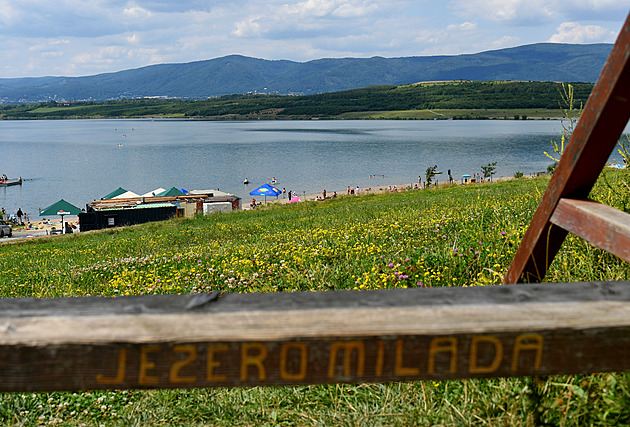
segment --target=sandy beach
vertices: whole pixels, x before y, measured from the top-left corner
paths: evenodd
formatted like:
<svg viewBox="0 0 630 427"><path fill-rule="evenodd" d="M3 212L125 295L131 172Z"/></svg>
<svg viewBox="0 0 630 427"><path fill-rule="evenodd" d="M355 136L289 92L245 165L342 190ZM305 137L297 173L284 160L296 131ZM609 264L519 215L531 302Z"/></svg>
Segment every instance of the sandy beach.
<svg viewBox="0 0 630 427"><path fill-rule="evenodd" d="M345 190L336 192L337 196L343 196L348 195L359 196L371 194L391 193L393 192L425 189L420 187L417 183L407 183L405 184L395 184L379 185L371 187L349 187ZM295 194L291 197L297 196L302 201L312 201L323 200L323 188L321 193L303 194ZM274 198L268 198L266 203L289 203L288 194L284 194ZM439 182L438 187L450 185L480 185L477 183L471 182L463 184L459 181L455 181L451 184L444 182ZM511 177L493 177L492 182L506 181L514 178ZM335 191L326 190L326 200L334 197ZM250 204L250 200L242 200L243 209L249 209ZM257 204L265 204L265 202L259 199L255 199ZM484 183L490 183L488 181Z"/></svg>
<svg viewBox="0 0 630 427"><path fill-rule="evenodd" d="M35 221L30 221L30 226L13 226L13 235L11 238L3 239L0 243L2 242L20 238L26 238L39 237L58 234L54 232L62 230L61 218L48 218ZM64 222L69 222L75 231L79 231L79 227L78 216L64 216Z"/></svg>

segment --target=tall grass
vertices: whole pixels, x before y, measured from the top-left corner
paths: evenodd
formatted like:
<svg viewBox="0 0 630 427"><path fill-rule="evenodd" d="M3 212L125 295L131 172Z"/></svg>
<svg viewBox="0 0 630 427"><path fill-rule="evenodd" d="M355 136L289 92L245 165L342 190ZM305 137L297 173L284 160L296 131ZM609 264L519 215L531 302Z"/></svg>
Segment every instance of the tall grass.
<svg viewBox="0 0 630 427"><path fill-rule="evenodd" d="M309 290L498 285L503 277L548 183L547 179L522 179L486 185L456 186L381 195L346 196L321 202L269 206L258 210L171 221L104 231L0 245L0 295L7 297L52 297L78 295L118 295L217 291L226 292L268 292ZM599 374L584 376L374 384L192 390L17 394L5 394L0 402L0 420L6 424L64 423L70 425L86 424L221 425L283 424L316 425L527 424L544 423L566 425L630 423L630 398L628 374ZM573 237L568 238L546 276L549 281L628 280L628 264ZM624 172L607 172L607 178L598 184L591 197L622 208L629 205Z"/></svg>

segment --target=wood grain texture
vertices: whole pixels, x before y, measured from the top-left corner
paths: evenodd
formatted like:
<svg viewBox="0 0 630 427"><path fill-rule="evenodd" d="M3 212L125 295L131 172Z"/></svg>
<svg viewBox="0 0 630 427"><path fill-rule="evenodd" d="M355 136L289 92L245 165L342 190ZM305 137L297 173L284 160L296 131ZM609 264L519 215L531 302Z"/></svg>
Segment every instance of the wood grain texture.
<svg viewBox="0 0 630 427"><path fill-rule="evenodd" d="M630 263L630 215L609 206L588 200L561 199L551 218L552 223L586 240L590 243L613 254Z"/></svg>
<svg viewBox="0 0 630 427"><path fill-rule="evenodd" d="M0 391L34 391L127 388L163 388L373 382L557 374L630 370L630 283L584 283L578 284L531 285L461 288L408 289L379 291L344 291L309 293L144 296L109 298L0 299Z"/></svg>

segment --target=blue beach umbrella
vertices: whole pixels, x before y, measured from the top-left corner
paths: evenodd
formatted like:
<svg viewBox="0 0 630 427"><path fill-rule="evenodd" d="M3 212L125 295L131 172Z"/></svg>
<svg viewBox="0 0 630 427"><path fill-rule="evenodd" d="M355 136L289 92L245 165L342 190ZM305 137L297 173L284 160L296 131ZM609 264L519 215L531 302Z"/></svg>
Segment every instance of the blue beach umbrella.
<svg viewBox="0 0 630 427"><path fill-rule="evenodd" d="M265 203L266 201L266 196L277 196L283 193L282 192L282 191L277 188L274 187L269 184L265 183L259 187L249 193L250 195L257 196L265 196Z"/></svg>

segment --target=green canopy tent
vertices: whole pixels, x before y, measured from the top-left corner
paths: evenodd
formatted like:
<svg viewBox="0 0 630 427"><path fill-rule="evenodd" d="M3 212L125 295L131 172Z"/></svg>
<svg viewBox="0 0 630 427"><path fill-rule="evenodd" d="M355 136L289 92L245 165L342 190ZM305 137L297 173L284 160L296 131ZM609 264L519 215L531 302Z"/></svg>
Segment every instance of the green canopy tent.
<svg viewBox="0 0 630 427"><path fill-rule="evenodd" d="M166 190L155 195L156 197L173 196L180 196L185 195L184 193L175 187L171 187L170 189Z"/></svg>
<svg viewBox="0 0 630 427"><path fill-rule="evenodd" d="M127 192L127 190L121 187L118 188L102 198L105 199L112 199L117 196L118 196Z"/></svg>
<svg viewBox="0 0 630 427"><path fill-rule="evenodd" d="M38 216L61 216L62 230L62 234L65 230L63 219L64 215L77 215L82 213L81 209L62 199L61 200L40 211Z"/></svg>

